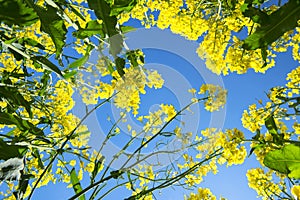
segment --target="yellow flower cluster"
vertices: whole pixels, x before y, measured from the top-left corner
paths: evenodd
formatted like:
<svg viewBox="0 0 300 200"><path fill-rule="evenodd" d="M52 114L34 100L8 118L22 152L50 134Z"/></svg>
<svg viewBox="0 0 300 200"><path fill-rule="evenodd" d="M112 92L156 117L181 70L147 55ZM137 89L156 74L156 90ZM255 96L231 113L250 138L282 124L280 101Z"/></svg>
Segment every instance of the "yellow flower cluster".
<svg viewBox="0 0 300 200"><path fill-rule="evenodd" d="M244 146L239 146L242 142L244 138L243 133L240 131L236 129L230 130L230 129L223 132L218 132L213 135L210 139L210 144L215 150L220 148L224 149L223 150L222 154L217 161L219 164L223 164L227 161L227 166L235 165L243 163L247 155L247 152ZM210 131L210 129L206 129L205 132L211 132L213 133L215 131Z"/></svg>
<svg viewBox="0 0 300 200"><path fill-rule="evenodd" d="M291 188L291 192L295 199L300 199L300 186L299 185L295 185Z"/></svg>
<svg viewBox="0 0 300 200"><path fill-rule="evenodd" d="M187 197L186 195L184 199L187 200L215 200L217 199L215 195L213 195L211 191L207 188L203 188L199 187L198 189L198 193L196 193L198 194L192 193ZM220 198L220 200L225 200L225 198Z"/></svg>
<svg viewBox="0 0 300 200"><path fill-rule="evenodd" d="M185 177L185 183L190 186L193 186L202 182L204 176L211 172L215 174L218 173L217 164L223 164L227 162L227 166L235 164L242 164L245 159L247 154L246 150L244 146L239 146L244 141L244 136L242 132L236 129L228 130L224 132L219 131L214 128L208 128L201 132L202 137L197 136L195 140L201 142L194 147L197 152L196 158L186 154L183 155L184 160L184 164L177 163L178 169L188 169L192 168L200 161L207 158L215 153L221 153L216 157L210 158L198 168L195 172L191 173Z"/></svg>
<svg viewBox="0 0 300 200"><path fill-rule="evenodd" d="M261 128L265 123L265 119L270 115L271 111L270 109L272 104L269 101L264 108L257 108L257 105L255 104L250 105L248 109L249 109L249 111L245 110L244 111L241 119L242 121L243 126L249 130L254 133L255 132L258 130L262 129Z"/></svg>
<svg viewBox="0 0 300 200"><path fill-rule="evenodd" d="M176 114L177 113L173 105L160 104L160 109L157 109L159 110L153 112L149 112L149 114L144 116L141 116L139 117L144 123L143 129L145 133L150 132L153 134L156 134L161 128L164 123L170 121Z"/></svg>
<svg viewBox="0 0 300 200"><path fill-rule="evenodd" d="M264 67L265 62L262 56L261 50L253 50L249 51L242 48L243 42L236 37L234 33L239 32L244 26L248 28L248 32L258 26L252 20L243 16L241 7L245 1L236 1L235 7L231 9L223 9L219 2L192 1L174 0L167 1L155 0L141 0L130 12L121 14L119 21L120 25L132 18L140 20L142 24L148 29L152 26L156 26L161 29L169 28L173 33L181 35L191 40L197 40L202 36L203 38L197 51L200 57L206 60L206 66L213 72L219 74L223 73L225 75L230 72L245 73L251 68L256 72L264 73L268 69L275 65L274 58L275 54L267 50L268 58ZM287 47L286 43L281 45L277 43L272 51L280 50L282 46ZM298 50L296 44L293 51L295 52ZM296 42L299 38L294 35L294 39ZM156 19L152 15L157 15Z"/></svg>
<svg viewBox="0 0 300 200"><path fill-rule="evenodd" d="M256 169L252 169L248 170L247 175L248 183L249 187L254 189L260 197L261 197L265 200L270 199L270 197L280 195L281 191L277 183L276 185L272 179L272 176L273 172L271 171L269 171L265 173L263 169L259 168L254 168Z"/></svg>
<svg viewBox="0 0 300 200"><path fill-rule="evenodd" d="M299 92L300 90L300 66L290 72L287 76L286 80L289 82L285 85L289 88L290 90L291 88L291 93L294 94L298 94L299 96L300 92ZM291 96L290 94L289 96Z"/></svg>
<svg viewBox="0 0 300 200"><path fill-rule="evenodd" d="M300 44L299 46L300 40L300 28L298 27L296 27L294 36L292 38L290 44L292 47L293 58L299 62L300 62Z"/></svg>
<svg viewBox="0 0 300 200"><path fill-rule="evenodd" d="M200 89L199 94L203 94L207 93L208 95L208 99L205 101L204 106L205 104L205 109L211 112L216 111L218 111L221 107L223 108L226 102L227 92L226 90L225 90L221 87L217 85L209 84L203 84Z"/></svg>
<svg viewBox="0 0 300 200"><path fill-rule="evenodd" d="M128 112L131 111L135 115L137 115L140 104L140 95L146 93L146 87L151 88L158 89L162 87L164 83L164 81L161 76L157 71L146 70L141 67L135 67L131 66L123 69L125 73L121 78L117 71L113 71L110 75L106 65L107 60L103 57L98 60L98 64L94 66L92 65L88 66L80 73L78 77L80 81L78 83L80 87L79 91L85 104L97 104L99 99L106 99L110 97L115 93L113 100L115 106L119 108L124 109ZM142 62L138 64L142 67ZM98 80L100 76L102 79Z"/></svg>

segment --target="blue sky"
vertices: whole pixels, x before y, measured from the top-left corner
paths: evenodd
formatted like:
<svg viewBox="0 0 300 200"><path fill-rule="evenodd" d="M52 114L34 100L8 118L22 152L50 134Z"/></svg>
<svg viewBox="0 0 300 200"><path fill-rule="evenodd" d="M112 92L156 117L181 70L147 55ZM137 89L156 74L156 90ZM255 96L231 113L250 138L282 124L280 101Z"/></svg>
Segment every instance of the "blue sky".
<svg viewBox="0 0 300 200"><path fill-rule="evenodd" d="M146 59L146 69L157 69L166 81L164 88L160 90L149 90L147 94L142 97L141 113L146 113L150 110L157 108L157 105L161 103L174 103L178 108L189 102L190 94L186 91L191 87L198 88L204 83L212 83L223 85L228 91L228 100L225 108L218 112L211 114L203 110L202 104L196 108L196 114L200 114L197 118L190 121L192 123L184 125L186 129L199 131L207 127L230 128L238 128L242 130L247 138L251 138L253 134L242 127L240 119L244 110L252 103L257 103L258 99L266 99L266 92L272 87L285 84L286 74L296 67L297 63L292 60L290 51L279 55L276 59L276 67L269 70L264 74L259 74L255 73L250 69L247 74L240 75L236 74L231 74L227 76L217 76L206 69L203 61L197 56L195 52L198 45L196 42L188 41L181 37L173 34L168 30L159 30L154 28L150 30L138 29L136 32L128 33L126 42L130 49L142 48L145 53ZM247 200L256 199L256 192L248 187L247 183L246 174L247 170L251 168L260 167L254 157L247 158L243 165L228 167L223 166L219 168L219 173L216 175L208 175L200 185L202 187L209 187L216 196L222 196L232 200L245 199ZM183 199L183 195L190 193L176 188L176 192L172 189L161 190L160 194L156 193L156 199ZM119 199L121 193L123 198L127 192L123 190L119 190L107 199ZM117 150L122 141L114 141L112 144ZM106 112L113 114L119 111L111 107ZM98 117L100 123L105 118ZM95 141L100 141L97 139L92 139L91 144ZM190 120L190 117L184 120Z"/></svg>
<svg viewBox="0 0 300 200"><path fill-rule="evenodd" d="M241 75L233 74L226 76L217 76L205 68L205 65L195 53L198 43L185 40L184 38L173 34L168 30L159 30L155 28L148 30L142 28L128 34L126 42L130 49L141 48L144 50L146 57L146 68L158 70L166 81L165 88L155 91L149 90L147 95L142 96L142 103L141 112L147 113L149 111L156 109L158 104L165 103L173 103L179 108L189 103L190 95L186 90L192 87L198 89L204 83L213 83L224 86L228 91L228 97L226 107L218 112L211 114L203 110L202 105L195 107L195 114L191 119L188 115L184 120L188 120L185 129L198 131L207 127L230 128L238 128L242 130L247 138L251 138L253 134L242 127L240 119L244 110L251 104L257 102L257 99L266 99L265 93L272 87L285 84L286 74L299 65L291 59L291 52L283 53L279 54L276 60L276 66L268 71L264 74L257 74L250 70L245 74ZM247 158L244 164L239 166L225 167L220 167L218 175L208 175L200 185L202 187L209 187L214 194L219 197L222 196L232 200L240 200L238 199L250 200L256 198L256 193L247 186L246 171L253 167L259 166L254 156ZM56 186L49 184L48 186L37 189L32 200L49 199L63 200L73 195L72 189L65 189L66 184L59 184ZM91 144L94 148L99 144L98 131L108 129L101 122L106 116L100 115L105 113L117 116L117 110L109 105L105 107L106 110L96 114L89 119L87 123L93 134ZM189 193L179 190L168 189L162 191L162 195L156 194L157 199L183 199L183 194ZM122 199L130 194L123 190L119 190L107 199ZM123 141L114 141L110 147L119 148ZM73 112L80 113L82 108L79 103ZM95 61L97 54L93 55L89 61ZM128 193L121 198L118 198L120 194ZM138 128L139 124L132 124ZM111 150L107 148L107 153Z"/></svg>

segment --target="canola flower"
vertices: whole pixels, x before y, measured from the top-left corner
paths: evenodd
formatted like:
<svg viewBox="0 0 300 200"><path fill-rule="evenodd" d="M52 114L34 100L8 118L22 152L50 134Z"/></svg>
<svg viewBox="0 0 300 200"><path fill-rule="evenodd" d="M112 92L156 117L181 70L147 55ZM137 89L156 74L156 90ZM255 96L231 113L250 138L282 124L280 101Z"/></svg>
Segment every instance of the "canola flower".
<svg viewBox="0 0 300 200"><path fill-rule="evenodd" d="M253 50L246 50L242 48L243 41L237 37L236 33L243 29L247 29L249 33L259 26L250 19L242 14L242 7L245 1L237 1L234 7L223 9L225 4L218 2L189 1L175 0L170 1L150 0L140 0L136 6L129 12L122 13L119 18L119 23L122 24L133 18L139 20L146 28L150 28L156 26L161 29L169 28L173 33L181 35L190 40L198 40L201 36L204 40L200 42L197 52L200 57L206 60L206 67L216 74L222 74L226 75L230 72L236 72L240 74L245 73L250 69L254 69L255 72L262 73L275 65L275 52L285 52L289 45L293 47L293 54L294 58L299 60L299 46L297 41L299 40L299 30L297 27L295 32L291 31L283 36L284 40L272 43L271 49L267 50L267 57L266 61L262 56L261 49ZM277 8L273 6L269 14L277 10Z"/></svg>

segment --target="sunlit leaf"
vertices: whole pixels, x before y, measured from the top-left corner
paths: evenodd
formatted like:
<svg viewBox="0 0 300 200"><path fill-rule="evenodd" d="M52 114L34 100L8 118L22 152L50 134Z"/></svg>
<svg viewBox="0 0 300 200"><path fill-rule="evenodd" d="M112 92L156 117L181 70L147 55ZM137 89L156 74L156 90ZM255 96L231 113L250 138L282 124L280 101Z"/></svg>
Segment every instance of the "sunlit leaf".
<svg viewBox="0 0 300 200"><path fill-rule="evenodd" d="M37 148L33 148L31 153L33 157L37 158L38 162L38 164L39 168L44 169L44 165L41 159L40 154Z"/></svg>
<svg viewBox="0 0 300 200"><path fill-rule="evenodd" d="M264 159L264 165L272 169L281 173L286 174L291 178L300 179L300 147L296 145L292 144L287 144L289 145L286 145L282 148L278 150L275 150L268 152Z"/></svg>
<svg viewBox="0 0 300 200"><path fill-rule="evenodd" d="M65 43L66 36L67 30L65 26L64 21L58 14L58 10L55 8L49 5L46 6L46 8L35 5L34 7L41 21L41 29L45 32L49 34L56 48L56 58L59 58L62 52L62 48L64 47Z"/></svg>
<svg viewBox="0 0 300 200"><path fill-rule="evenodd" d="M273 115L268 116L265 120L265 125L269 132L270 133L273 135L279 133L276 131L278 131Z"/></svg>
<svg viewBox="0 0 300 200"><path fill-rule="evenodd" d="M75 169L74 167L71 171L70 176L72 185L75 192L77 194L82 191L82 189L79 179L75 170ZM81 200L85 200L85 195L84 194L82 195L77 199Z"/></svg>
<svg viewBox="0 0 300 200"><path fill-rule="evenodd" d="M94 10L95 14L97 17L99 19L103 21L103 29L105 35L106 33L109 37L113 36L118 33L116 29L117 19L115 16L110 16L111 9L109 4L106 1L102 0L88 0L88 4L91 9Z"/></svg>
<svg viewBox="0 0 300 200"><path fill-rule="evenodd" d="M104 37L103 26L102 24L98 24L100 23L96 20L92 20L87 23L85 28L81 28L77 31L73 33L74 36L80 39L84 39L85 38L90 37L97 34L101 35L101 37Z"/></svg>
<svg viewBox="0 0 300 200"><path fill-rule="evenodd" d="M120 14L125 11L128 12L132 10L137 3L137 0L114 0L112 5L111 6L111 10L110 15L115 16L119 15Z"/></svg>
<svg viewBox="0 0 300 200"><path fill-rule="evenodd" d="M266 47L276 40L286 32L293 29L297 26L297 22L300 18L300 1L296 0L291 0L277 10L268 17L268 23L260 17L261 22L261 26L257 28L255 32L249 36L244 40L243 48L250 50Z"/></svg>
<svg viewBox="0 0 300 200"><path fill-rule="evenodd" d="M88 45L87 49L84 56L78 59L69 65L70 70L71 69L76 68L80 66L82 66L86 63L89 58L91 51L93 48L93 46L92 45Z"/></svg>
<svg viewBox="0 0 300 200"><path fill-rule="evenodd" d="M136 30L136 28L129 26L120 26L120 29L122 33L126 33Z"/></svg>

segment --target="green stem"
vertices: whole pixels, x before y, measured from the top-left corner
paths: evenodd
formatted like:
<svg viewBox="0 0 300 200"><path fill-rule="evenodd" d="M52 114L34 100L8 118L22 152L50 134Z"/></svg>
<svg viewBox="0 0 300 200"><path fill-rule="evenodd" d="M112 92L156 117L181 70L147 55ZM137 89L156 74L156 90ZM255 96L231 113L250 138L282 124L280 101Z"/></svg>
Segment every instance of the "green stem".
<svg viewBox="0 0 300 200"><path fill-rule="evenodd" d="M36 189L38 184L46 173L50 168L55 160L56 160L57 156L63 152L63 149L79 127L85 120L88 116L100 107L105 103L109 101L113 96L100 103L96 106L84 116L78 124L67 136L67 137L61 146L56 152L55 154L50 161L46 167L43 171L39 178L38 178L31 191L29 195L27 200L30 200L33 194L35 189Z"/></svg>

